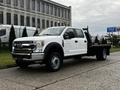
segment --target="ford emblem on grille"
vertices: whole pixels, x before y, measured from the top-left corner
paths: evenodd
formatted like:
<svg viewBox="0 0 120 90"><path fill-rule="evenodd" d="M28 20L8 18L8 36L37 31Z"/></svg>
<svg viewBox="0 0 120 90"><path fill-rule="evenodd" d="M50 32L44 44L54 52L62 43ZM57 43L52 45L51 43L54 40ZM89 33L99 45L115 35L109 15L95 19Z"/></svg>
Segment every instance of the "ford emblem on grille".
<svg viewBox="0 0 120 90"><path fill-rule="evenodd" d="M16 47L21 48L22 48L22 44L16 44Z"/></svg>

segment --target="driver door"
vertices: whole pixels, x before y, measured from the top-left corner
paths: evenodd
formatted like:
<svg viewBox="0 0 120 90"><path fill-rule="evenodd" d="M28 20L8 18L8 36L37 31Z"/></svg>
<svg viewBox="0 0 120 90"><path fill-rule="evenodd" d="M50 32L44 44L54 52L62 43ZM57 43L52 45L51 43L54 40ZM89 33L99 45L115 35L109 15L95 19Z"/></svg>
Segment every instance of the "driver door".
<svg viewBox="0 0 120 90"><path fill-rule="evenodd" d="M76 53L76 49L75 36L75 30L71 28L69 28L69 30L68 28L64 34L64 36L67 35L67 38L64 37L64 48L65 56L75 55ZM70 36L70 32L71 33L73 34L71 38Z"/></svg>

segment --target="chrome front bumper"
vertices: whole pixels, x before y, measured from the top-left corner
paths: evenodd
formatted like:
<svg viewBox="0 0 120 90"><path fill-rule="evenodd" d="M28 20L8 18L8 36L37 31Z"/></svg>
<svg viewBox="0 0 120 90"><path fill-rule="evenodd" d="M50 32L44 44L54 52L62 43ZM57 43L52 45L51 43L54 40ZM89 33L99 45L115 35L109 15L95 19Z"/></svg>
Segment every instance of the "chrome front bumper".
<svg viewBox="0 0 120 90"><path fill-rule="evenodd" d="M24 53L12 53L13 58L16 59L21 59L27 61L40 61L44 59L44 53L34 53L30 54Z"/></svg>

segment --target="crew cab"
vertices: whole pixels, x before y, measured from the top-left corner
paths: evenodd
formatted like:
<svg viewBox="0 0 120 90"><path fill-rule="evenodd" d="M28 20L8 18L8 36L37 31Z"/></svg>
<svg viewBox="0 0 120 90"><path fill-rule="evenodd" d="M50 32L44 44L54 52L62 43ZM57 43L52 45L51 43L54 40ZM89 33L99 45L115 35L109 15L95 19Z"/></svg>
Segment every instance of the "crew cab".
<svg viewBox="0 0 120 90"><path fill-rule="evenodd" d="M108 54L109 56L110 52L110 48L111 46L106 44L98 45L93 45L91 41L91 38L87 29L85 32L85 30L77 28L71 27L65 27L61 26L59 27L51 27L44 30L38 35L40 36L31 37L27 37L15 39L13 43L12 51L12 55L15 60L17 65L21 68L26 68L28 65L33 64L39 63L42 64L46 64L48 70L51 71L57 71L61 68L63 64L63 60L65 60L65 58L79 56L79 57L84 56L95 56L96 54L96 58L99 60L106 60Z"/></svg>

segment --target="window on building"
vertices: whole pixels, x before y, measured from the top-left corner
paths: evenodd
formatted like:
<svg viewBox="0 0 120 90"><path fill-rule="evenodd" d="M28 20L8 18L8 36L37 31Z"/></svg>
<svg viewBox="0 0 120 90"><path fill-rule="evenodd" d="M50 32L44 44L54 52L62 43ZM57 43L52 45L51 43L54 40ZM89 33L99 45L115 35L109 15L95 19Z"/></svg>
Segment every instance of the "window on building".
<svg viewBox="0 0 120 90"><path fill-rule="evenodd" d="M3 13L4 12L0 11L0 24L3 24Z"/></svg>
<svg viewBox="0 0 120 90"><path fill-rule="evenodd" d="M43 18L42 23L42 29L45 29L45 20Z"/></svg>
<svg viewBox="0 0 120 90"><path fill-rule="evenodd" d="M37 22L37 28L40 28L40 19L38 17Z"/></svg>
<svg viewBox="0 0 120 90"><path fill-rule="evenodd" d="M58 26L60 26L60 22L59 21Z"/></svg>
<svg viewBox="0 0 120 90"><path fill-rule="evenodd" d="M49 4L46 4L46 13L49 14Z"/></svg>
<svg viewBox="0 0 120 90"><path fill-rule="evenodd" d="M51 10L50 8L51 12L50 10L52 16L53 14L53 5L50 6Z"/></svg>
<svg viewBox="0 0 120 90"><path fill-rule="evenodd" d="M68 19L70 19L71 15L69 14L71 14L69 9L68 14Z"/></svg>
<svg viewBox="0 0 120 90"><path fill-rule="evenodd" d="M59 18L61 13L60 12L60 8L58 8L58 14Z"/></svg>
<svg viewBox="0 0 120 90"><path fill-rule="evenodd" d="M26 18L26 26L30 26L30 17L28 15Z"/></svg>
<svg viewBox="0 0 120 90"><path fill-rule="evenodd" d="M55 5L54 9L55 7L55 16L57 16L57 7Z"/></svg>
<svg viewBox="0 0 120 90"><path fill-rule="evenodd" d="M18 15L16 14L14 14L14 25L18 25Z"/></svg>
<svg viewBox="0 0 120 90"><path fill-rule="evenodd" d="M30 10L30 0L26 0L26 9L29 10Z"/></svg>
<svg viewBox="0 0 120 90"><path fill-rule="evenodd" d="M23 8L24 8L24 0L20 0L20 7Z"/></svg>
<svg viewBox="0 0 120 90"><path fill-rule="evenodd" d="M64 17L64 9L62 9L62 17Z"/></svg>
<svg viewBox="0 0 120 90"><path fill-rule="evenodd" d="M35 27L35 19L36 18L32 17L32 27Z"/></svg>
<svg viewBox="0 0 120 90"><path fill-rule="evenodd" d="M13 4L15 5L13 6L18 6L18 0L14 0Z"/></svg>
<svg viewBox="0 0 120 90"><path fill-rule="evenodd" d="M57 22L56 21L54 26L57 26Z"/></svg>
<svg viewBox="0 0 120 90"><path fill-rule="evenodd" d="M32 0L32 10L35 10L35 0Z"/></svg>
<svg viewBox="0 0 120 90"><path fill-rule="evenodd" d="M64 23L62 23L62 26L64 26Z"/></svg>
<svg viewBox="0 0 120 90"><path fill-rule="evenodd" d="M40 11L40 0L37 0L37 11L41 12Z"/></svg>
<svg viewBox="0 0 120 90"><path fill-rule="evenodd" d="M47 29L49 26L49 20L46 21Z"/></svg>
<svg viewBox="0 0 120 90"><path fill-rule="evenodd" d="M7 13L7 24L11 24L11 13Z"/></svg>
<svg viewBox="0 0 120 90"><path fill-rule="evenodd" d="M65 19L67 16L67 10L65 10Z"/></svg>
<svg viewBox="0 0 120 90"><path fill-rule="evenodd" d="M51 27L53 27L53 21L51 21Z"/></svg>
<svg viewBox="0 0 120 90"><path fill-rule="evenodd" d="M11 0L6 0L6 4L11 4Z"/></svg>
<svg viewBox="0 0 120 90"><path fill-rule="evenodd" d="M46 3L42 2L42 13L45 13L45 4Z"/></svg>
<svg viewBox="0 0 120 90"><path fill-rule="evenodd" d="M0 0L0 3L3 3L3 0Z"/></svg>
<svg viewBox="0 0 120 90"><path fill-rule="evenodd" d="M24 26L24 16L22 15L20 15L20 25L23 26Z"/></svg>

